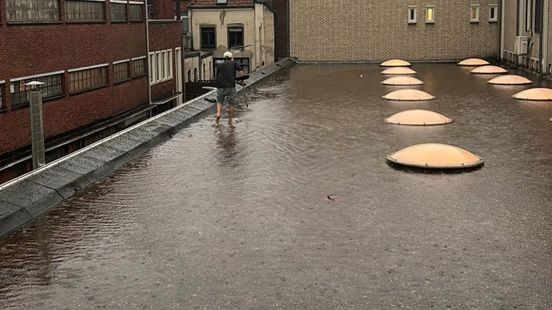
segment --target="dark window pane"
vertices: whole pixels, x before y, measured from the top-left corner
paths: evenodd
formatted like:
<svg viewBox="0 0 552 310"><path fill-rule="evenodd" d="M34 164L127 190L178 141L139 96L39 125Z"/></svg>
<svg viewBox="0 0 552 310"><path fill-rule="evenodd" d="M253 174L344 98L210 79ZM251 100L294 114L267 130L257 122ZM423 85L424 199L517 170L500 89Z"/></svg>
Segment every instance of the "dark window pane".
<svg viewBox="0 0 552 310"><path fill-rule="evenodd" d="M243 46L243 27L229 27L228 30L228 46L229 48L239 46Z"/></svg>
<svg viewBox="0 0 552 310"><path fill-rule="evenodd" d="M129 62L125 62L121 63L118 63L113 65L113 76L114 82L117 82L127 80L130 78L129 66Z"/></svg>
<svg viewBox="0 0 552 310"><path fill-rule="evenodd" d="M8 21L15 22L36 22L59 21L59 9L58 0L6 0L7 14Z"/></svg>
<svg viewBox="0 0 552 310"><path fill-rule="evenodd" d="M203 27L205 28L201 28L201 48L216 48L215 35L215 28L213 27Z"/></svg>
<svg viewBox="0 0 552 310"><path fill-rule="evenodd" d="M128 6L128 8L129 20L134 21L140 21L144 20L143 7L143 5L138 5L132 4Z"/></svg>
<svg viewBox="0 0 552 310"><path fill-rule="evenodd" d="M107 67L102 67L100 68L96 68L78 71L69 73L69 92L74 93L84 91L90 89L101 87L107 85Z"/></svg>
<svg viewBox="0 0 552 310"><path fill-rule="evenodd" d="M112 21L126 21L126 5L121 3L111 3L111 17Z"/></svg>
<svg viewBox="0 0 552 310"><path fill-rule="evenodd" d="M63 95L63 74L58 74L35 78L19 81L11 82L11 86L12 106L17 107L24 106L28 104L28 97L27 90L25 84L34 81L38 81L44 83L40 88L42 94L43 100L47 100L53 98Z"/></svg>
<svg viewBox="0 0 552 310"><path fill-rule="evenodd" d="M105 3L96 1L85 1L65 0L65 12L66 20L71 21L105 21Z"/></svg>

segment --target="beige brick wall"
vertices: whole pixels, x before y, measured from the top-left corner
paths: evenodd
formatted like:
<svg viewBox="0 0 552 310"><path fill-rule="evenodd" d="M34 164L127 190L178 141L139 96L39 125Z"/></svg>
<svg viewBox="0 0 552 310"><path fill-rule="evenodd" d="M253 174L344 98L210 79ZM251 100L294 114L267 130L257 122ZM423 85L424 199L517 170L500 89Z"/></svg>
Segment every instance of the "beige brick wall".
<svg viewBox="0 0 552 310"><path fill-rule="evenodd" d="M500 0L460 0L456 1L446 0L412 0L408 1L386 0L371 1L363 0L292 0L290 4L290 55L302 61L377 61L393 58L401 58L411 60L450 60L471 57L496 57L498 50L498 38L499 34L498 23L489 23L489 4L498 4ZM470 23L470 4L480 4L480 22L476 24ZM425 24L425 5L435 5L435 24ZM417 5L417 24L411 25L407 23L408 6Z"/></svg>
<svg viewBox="0 0 552 310"><path fill-rule="evenodd" d="M516 8L517 6L516 1L505 1L504 12L504 47L505 51L510 52L514 52L515 45L516 29Z"/></svg>

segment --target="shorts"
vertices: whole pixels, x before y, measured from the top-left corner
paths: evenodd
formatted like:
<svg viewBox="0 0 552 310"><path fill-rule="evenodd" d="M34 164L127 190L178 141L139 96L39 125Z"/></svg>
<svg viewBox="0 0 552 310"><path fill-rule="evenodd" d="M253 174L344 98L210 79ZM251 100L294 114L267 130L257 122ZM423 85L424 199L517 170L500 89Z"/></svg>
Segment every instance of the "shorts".
<svg viewBox="0 0 552 310"><path fill-rule="evenodd" d="M232 87L228 88L218 88L217 91L217 103L223 103L221 104L227 103L231 105L235 105L236 103L236 91L235 87Z"/></svg>

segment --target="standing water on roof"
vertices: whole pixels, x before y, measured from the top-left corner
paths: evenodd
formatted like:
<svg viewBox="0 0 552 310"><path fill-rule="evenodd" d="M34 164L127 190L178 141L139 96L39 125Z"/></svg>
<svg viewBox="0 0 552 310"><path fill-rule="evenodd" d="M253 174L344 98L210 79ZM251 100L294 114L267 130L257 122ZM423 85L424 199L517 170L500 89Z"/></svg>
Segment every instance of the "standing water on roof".
<svg viewBox="0 0 552 310"><path fill-rule="evenodd" d="M229 309L298 308L330 308L385 309L407 307L414 309L552 309L552 165L552 103L515 101L510 96L526 88L518 86L496 86L486 83L492 76L471 75L470 71L452 64L413 65L424 85L416 87L437 97L433 101L402 102L382 100L382 96L398 87L380 85L385 78L377 65L301 65L273 77L238 98L243 106L238 112L238 121L229 126L225 117L216 128L213 116L203 119L119 170L115 174L65 202L29 226L0 240L0 309L92 308ZM386 164L386 156L406 147L423 143L443 143L465 148L486 159L483 169L462 173L425 173L395 169ZM455 123L434 127L412 127L387 124L384 119L407 109L428 109L450 117ZM532 76L536 86L551 87Z"/></svg>

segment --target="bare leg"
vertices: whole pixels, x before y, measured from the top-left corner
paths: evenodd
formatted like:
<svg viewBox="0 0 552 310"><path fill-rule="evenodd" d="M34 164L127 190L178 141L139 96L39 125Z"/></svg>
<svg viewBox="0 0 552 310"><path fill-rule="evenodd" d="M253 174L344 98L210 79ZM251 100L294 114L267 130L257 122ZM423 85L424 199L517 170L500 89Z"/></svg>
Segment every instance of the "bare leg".
<svg viewBox="0 0 552 310"><path fill-rule="evenodd" d="M235 106L233 105L229 105L228 110L228 114L230 119L232 119L235 115Z"/></svg>
<svg viewBox="0 0 552 310"><path fill-rule="evenodd" d="M220 120L222 108L223 104L221 103L217 103L216 110L216 122L218 122Z"/></svg>

